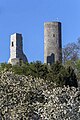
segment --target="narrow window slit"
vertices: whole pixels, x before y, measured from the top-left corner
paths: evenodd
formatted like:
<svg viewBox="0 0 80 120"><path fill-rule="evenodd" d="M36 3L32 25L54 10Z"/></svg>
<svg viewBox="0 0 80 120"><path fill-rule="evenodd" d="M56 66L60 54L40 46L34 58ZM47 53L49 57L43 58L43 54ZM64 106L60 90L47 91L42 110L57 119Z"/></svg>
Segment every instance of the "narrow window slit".
<svg viewBox="0 0 80 120"><path fill-rule="evenodd" d="M53 34L53 37L55 37L55 34Z"/></svg>
<svg viewBox="0 0 80 120"><path fill-rule="evenodd" d="M12 41L12 46L13 48L14 44Z"/></svg>

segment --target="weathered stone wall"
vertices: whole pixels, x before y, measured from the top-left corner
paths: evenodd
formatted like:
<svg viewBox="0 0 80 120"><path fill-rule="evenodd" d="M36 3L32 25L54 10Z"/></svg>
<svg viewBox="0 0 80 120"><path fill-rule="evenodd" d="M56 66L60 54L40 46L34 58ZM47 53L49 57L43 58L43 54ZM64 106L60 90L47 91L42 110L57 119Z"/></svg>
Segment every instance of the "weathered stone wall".
<svg viewBox="0 0 80 120"><path fill-rule="evenodd" d="M10 48L10 56L9 63L13 64L13 65L17 63L19 60L23 60L23 62L27 62L27 59L23 52L23 48L22 35L17 33L16 33L12 35L11 34Z"/></svg>
<svg viewBox="0 0 80 120"><path fill-rule="evenodd" d="M59 22L47 22L45 23L44 24L44 63L53 63L55 61L61 61L62 59L62 48L61 33L61 23Z"/></svg>

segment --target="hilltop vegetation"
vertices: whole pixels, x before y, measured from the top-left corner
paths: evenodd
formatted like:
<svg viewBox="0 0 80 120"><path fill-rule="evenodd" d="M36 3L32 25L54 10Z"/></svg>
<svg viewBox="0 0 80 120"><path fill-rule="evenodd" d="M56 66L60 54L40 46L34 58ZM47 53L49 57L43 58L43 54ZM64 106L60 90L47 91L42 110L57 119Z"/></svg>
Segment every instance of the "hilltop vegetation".
<svg viewBox="0 0 80 120"><path fill-rule="evenodd" d="M50 66L45 64L43 64L39 61L29 63L25 63L25 65L21 60L20 65L18 65L12 66L11 64L3 63L0 64L0 120L76 120L80 120L80 89L78 85L80 78L80 59L79 61L80 55L80 39L77 44L73 43L67 45L63 50L63 61L64 65L58 62L55 63Z"/></svg>
<svg viewBox="0 0 80 120"><path fill-rule="evenodd" d="M40 79L44 79L47 83L48 84L52 87L56 86L59 87L63 87L65 84L65 86L69 85L70 87L72 86L76 87L78 86L77 81L77 77L75 73L73 68L71 66L67 65L67 67L58 62L57 62L54 64L50 66L45 64L43 64L39 61L35 61L37 62L25 63L27 64L22 63L19 67L19 65L12 66L11 64L2 63L0 69L0 71L10 71L14 73L15 74L21 75L30 76L34 79L35 78Z"/></svg>
<svg viewBox="0 0 80 120"><path fill-rule="evenodd" d="M11 68L10 64L9 66L2 71L0 73L0 120L76 120L74 119L79 120L80 118L80 92L79 88L69 87L70 86L64 87L58 87L59 86L63 86L64 81L60 84L59 80L61 80L60 75L59 71L61 68L62 72L60 73L63 73L63 68L65 68L61 65L58 66L61 66L56 68L56 64L55 67L49 68L50 70L55 69L55 73L51 76L49 71L48 75L49 74L48 78L44 79L41 79L39 74L40 72L35 75L34 74L32 71L33 75L32 77L30 74L28 76L24 75L23 74L19 68L20 72L16 69ZM72 80L71 75L69 72L68 70L67 72L69 80ZM22 75L15 74L16 72L20 74ZM73 74L73 79L75 75ZM63 78L62 80L64 80L63 76L61 77ZM14 72L11 71L14 70ZM74 72L70 72L71 73L72 73ZM63 75L65 74L60 74ZM57 83L56 81L57 79ZM56 84L54 84L55 82ZM44 75L43 76L44 78ZM57 88L56 86L57 85Z"/></svg>
<svg viewBox="0 0 80 120"><path fill-rule="evenodd" d="M28 63L24 64L23 62L19 65L12 66L11 64L1 63L0 68L0 120L75 120L75 118L78 120L79 120L80 116L80 107L79 109L80 103L80 91L78 87L78 82L77 82L80 77L79 78L80 64L80 60L76 61L74 65L72 63L74 62L70 61L67 61L66 64L62 65L61 63L57 62L54 64L50 66L45 64L43 64L39 61Z"/></svg>

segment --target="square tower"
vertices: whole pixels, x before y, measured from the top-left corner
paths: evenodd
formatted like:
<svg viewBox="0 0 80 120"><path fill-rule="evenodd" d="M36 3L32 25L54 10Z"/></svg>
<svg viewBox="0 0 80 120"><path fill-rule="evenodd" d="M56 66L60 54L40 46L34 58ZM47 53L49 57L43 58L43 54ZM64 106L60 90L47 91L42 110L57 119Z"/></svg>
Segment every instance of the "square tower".
<svg viewBox="0 0 80 120"><path fill-rule="evenodd" d="M61 32L61 23L59 22L47 22L45 23L44 24L44 63L51 64L52 64L57 61L60 61L61 63L62 59L62 47Z"/></svg>
<svg viewBox="0 0 80 120"><path fill-rule="evenodd" d="M11 63L13 65L18 64L20 61L21 59L23 62L27 62L27 59L23 52L23 46L22 39L22 35L18 33L14 33L16 34L11 35L10 46L10 58L8 62L9 63Z"/></svg>

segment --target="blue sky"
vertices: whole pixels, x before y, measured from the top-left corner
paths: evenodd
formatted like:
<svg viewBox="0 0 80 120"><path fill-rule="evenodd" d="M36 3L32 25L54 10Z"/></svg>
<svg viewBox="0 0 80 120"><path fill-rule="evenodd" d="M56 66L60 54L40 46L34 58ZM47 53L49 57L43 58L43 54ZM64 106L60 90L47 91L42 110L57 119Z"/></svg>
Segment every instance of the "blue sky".
<svg viewBox="0 0 80 120"><path fill-rule="evenodd" d="M63 46L70 42L76 42L77 40L80 36L80 0L0 0L0 63L3 62L7 62L9 58L9 49L10 39L10 35L16 32L21 33L22 33L23 37L24 52L26 55L29 61L29 62L39 60L43 62L44 56L44 45L43 47L44 39L44 22L55 21L56 21L58 17L58 21L62 22L62 40Z"/></svg>

